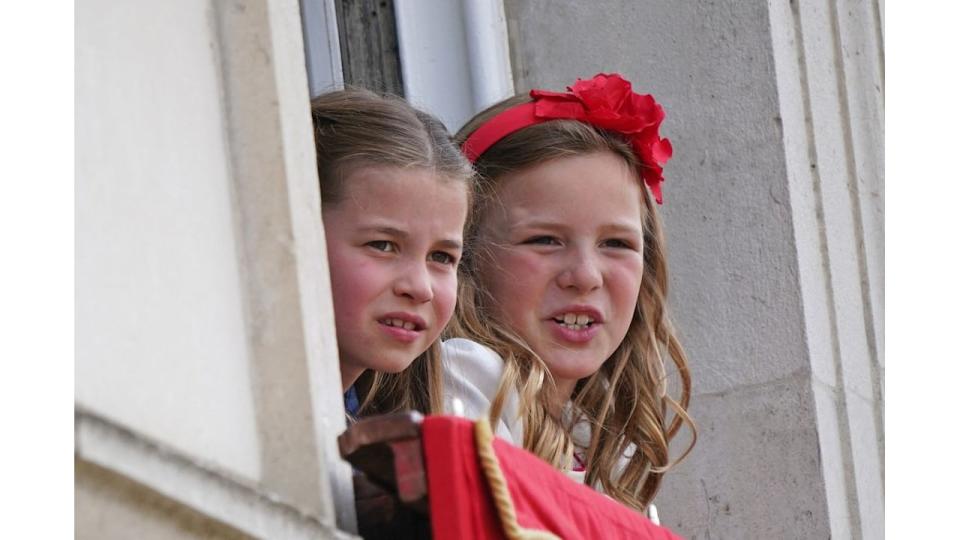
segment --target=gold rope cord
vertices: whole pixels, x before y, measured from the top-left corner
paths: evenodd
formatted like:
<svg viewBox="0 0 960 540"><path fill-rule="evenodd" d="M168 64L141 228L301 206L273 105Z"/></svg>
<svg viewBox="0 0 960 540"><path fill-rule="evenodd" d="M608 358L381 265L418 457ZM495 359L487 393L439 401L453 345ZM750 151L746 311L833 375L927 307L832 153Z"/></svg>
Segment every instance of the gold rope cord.
<svg viewBox="0 0 960 540"><path fill-rule="evenodd" d="M510 540L561 540L551 532L522 528L518 523L514 506L508 488L493 447L494 436L488 420L484 417L476 421L474 428L477 450L482 468L490 488L498 514L506 536Z"/></svg>

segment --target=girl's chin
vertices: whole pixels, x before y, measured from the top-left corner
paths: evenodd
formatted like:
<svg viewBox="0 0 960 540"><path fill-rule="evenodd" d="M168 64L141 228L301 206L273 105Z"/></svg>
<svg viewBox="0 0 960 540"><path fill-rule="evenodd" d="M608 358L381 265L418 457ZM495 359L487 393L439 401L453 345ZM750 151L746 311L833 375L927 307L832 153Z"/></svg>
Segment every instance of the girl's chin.
<svg viewBox="0 0 960 540"><path fill-rule="evenodd" d="M368 368L370 370L385 373L395 374L403 371L410 367L419 354L415 356L393 359L380 359L376 362L371 363Z"/></svg>
<svg viewBox="0 0 960 540"><path fill-rule="evenodd" d="M381 370L382 372L387 373L394 374L401 373L412 365L414 358L408 362L404 364L395 366L391 366L386 369Z"/></svg>
<svg viewBox="0 0 960 540"><path fill-rule="evenodd" d="M585 364L573 365L560 365L548 363L548 367L552 376L557 382L559 387L560 383L572 381L574 383L582 379L590 377L598 371L602 365L602 362L598 362L595 369L585 368Z"/></svg>
<svg viewBox="0 0 960 540"><path fill-rule="evenodd" d="M567 379L577 379L588 377L598 371L610 354L604 355L604 351L598 351L599 347L591 347L579 349L572 349L562 343L551 342L545 347L534 348L534 352L546 363L552 374L556 377Z"/></svg>

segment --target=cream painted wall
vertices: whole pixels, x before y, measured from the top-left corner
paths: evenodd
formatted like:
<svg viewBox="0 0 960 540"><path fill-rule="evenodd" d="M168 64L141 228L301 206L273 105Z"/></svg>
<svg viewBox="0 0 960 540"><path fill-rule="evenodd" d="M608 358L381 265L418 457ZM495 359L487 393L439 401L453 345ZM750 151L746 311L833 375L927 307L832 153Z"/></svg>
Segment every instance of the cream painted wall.
<svg viewBox="0 0 960 540"><path fill-rule="evenodd" d="M92 0L77 11L76 141L77 146L76 235L77 323L76 402L201 459L253 480L261 475L252 392L240 265L235 228L221 84L211 9L203 1L175 0L160 2L116 2Z"/></svg>
<svg viewBox="0 0 960 540"><path fill-rule="evenodd" d="M259 538L347 538L356 527L350 467L338 457L336 438L345 425L311 125L300 8L297 0L191 0L110 2L93 0L77 5L76 26L76 402L75 454L80 462L104 468L207 517ZM99 502L77 506L84 512L121 519L126 511L103 497ZM78 486L77 497L91 495Z"/></svg>

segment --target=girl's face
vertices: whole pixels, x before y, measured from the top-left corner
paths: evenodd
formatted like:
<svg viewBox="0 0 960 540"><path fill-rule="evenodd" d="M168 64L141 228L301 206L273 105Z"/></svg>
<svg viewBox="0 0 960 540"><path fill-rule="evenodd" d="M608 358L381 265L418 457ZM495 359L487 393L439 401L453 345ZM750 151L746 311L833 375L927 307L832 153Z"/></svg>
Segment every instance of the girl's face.
<svg viewBox="0 0 960 540"><path fill-rule="evenodd" d="M497 192L498 200L485 215L482 232L491 256L481 264L480 275L484 287L492 294L500 320L523 338L548 366L562 396L569 397L577 380L595 373L624 339L635 311L643 272L642 187L630 165L609 151L551 160L502 177Z"/></svg>
<svg viewBox="0 0 960 540"><path fill-rule="evenodd" d="M451 317L455 306L457 283L456 268L461 256L463 227L467 210L467 192L465 183L444 180L431 171L417 168L363 167L346 176L341 201L322 210L330 272L343 386L348 388L366 368L386 372L401 372L434 342Z"/></svg>

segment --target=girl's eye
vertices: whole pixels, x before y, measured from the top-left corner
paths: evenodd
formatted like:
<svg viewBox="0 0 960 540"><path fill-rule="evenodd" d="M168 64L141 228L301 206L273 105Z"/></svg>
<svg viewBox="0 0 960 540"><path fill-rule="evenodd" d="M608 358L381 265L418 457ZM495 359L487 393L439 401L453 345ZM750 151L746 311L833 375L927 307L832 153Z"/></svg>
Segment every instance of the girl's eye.
<svg viewBox="0 0 960 540"><path fill-rule="evenodd" d="M602 242L601 247L609 247L621 249L633 249L633 245L629 242L625 240L619 239L609 239Z"/></svg>
<svg viewBox="0 0 960 540"><path fill-rule="evenodd" d="M395 243L390 241L382 240L377 241L372 241L367 243L366 245L378 251L388 253L397 252L397 247Z"/></svg>
<svg viewBox="0 0 960 540"><path fill-rule="evenodd" d="M527 239L522 242L523 244L532 245L559 245L559 241L554 237L543 235L545 236L535 236Z"/></svg>
<svg viewBox="0 0 960 540"><path fill-rule="evenodd" d="M429 256L429 261L447 265L456 265L458 259L449 253L437 251L438 252L432 252Z"/></svg>

